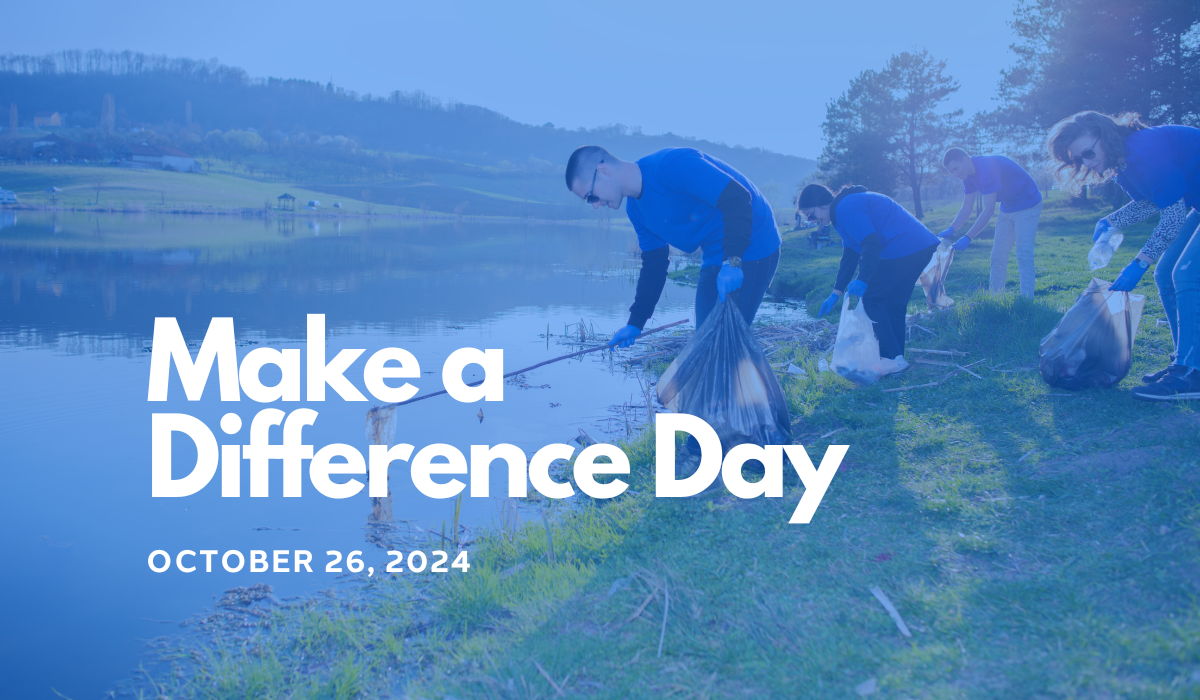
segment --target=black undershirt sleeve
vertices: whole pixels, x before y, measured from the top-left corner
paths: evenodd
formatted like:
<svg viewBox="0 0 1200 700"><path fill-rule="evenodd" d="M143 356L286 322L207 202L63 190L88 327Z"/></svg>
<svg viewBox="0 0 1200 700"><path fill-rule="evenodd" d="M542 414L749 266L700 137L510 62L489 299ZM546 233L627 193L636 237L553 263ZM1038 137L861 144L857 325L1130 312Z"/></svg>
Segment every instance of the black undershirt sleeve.
<svg viewBox="0 0 1200 700"><path fill-rule="evenodd" d="M630 309L628 324L643 330L647 320L651 316L664 288L669 264L669 246L664 246L641 253L642 262L637 283L634 302Z"/></svg>
<svg viewBox="0 0 1200 700"><path fill-rule="evenodd" d="M725 258L742 256L750 244L753 225L753 214L751 193L734 179L730 181L720 195L716 207L723 213L724 225L722 247Z"/></svg>
<svg viewBox="0 0 1200 700"><path fill-rule="evenodd" d="M858 278L864 282L869 284L872 276L879 261L879 256L882 250L884 244L883 240L878 233L872 233L865 237L862 243L862 251L860 262L860 268Z"/></svg>
<svg viewBox="0 0 1200 700"><path fill-rule="evenodd" d="M843 252L834 288L843 292L852 279L855 271L859 266L860 255L848 246L844 246Z"/></svg>

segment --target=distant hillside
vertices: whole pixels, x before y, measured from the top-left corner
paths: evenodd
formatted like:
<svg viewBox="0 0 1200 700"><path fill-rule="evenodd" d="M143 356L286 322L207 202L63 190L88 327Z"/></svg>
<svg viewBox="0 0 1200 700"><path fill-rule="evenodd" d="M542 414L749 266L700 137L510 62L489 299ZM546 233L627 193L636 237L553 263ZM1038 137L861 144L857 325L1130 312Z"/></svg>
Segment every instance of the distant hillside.
<svg viewBox="0 0 1200 700"><path fill-rule="evenodd" d="M775 184L782 200L790 196L793 186L815 169L815 161L754 148L735 147L668 134L648 136L621 126L571 131L548 124L540 126L521 124L487 108L456 103L444 103L421 92L394 92L386 96L358 95L334 85L300 80L249 77L245 71L215 62L93 50L61 52L44 56L0 56L0 105L16 104L22 126L32 125L34 113L58 111L71 127L93 127L100 122L105 94L113 95L115 128L172 123L183 126L189 123L203 130L254 129L266 139L313 134L348 137L365 149L424 155L488 166L537 159L561 168L573 148L589 143L602 145L624 158L635 158L665 147L687 146L704 150L738 167L763 188ZM0 125L8 125L0 113Z"/></svg>

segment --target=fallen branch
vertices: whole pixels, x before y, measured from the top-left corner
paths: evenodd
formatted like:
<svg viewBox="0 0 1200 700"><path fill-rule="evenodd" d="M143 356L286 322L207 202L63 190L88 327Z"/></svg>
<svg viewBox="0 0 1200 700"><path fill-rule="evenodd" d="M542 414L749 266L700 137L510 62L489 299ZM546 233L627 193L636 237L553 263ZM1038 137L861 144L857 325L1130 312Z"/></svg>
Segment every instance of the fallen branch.
<svg viewBox="0 0 1200 700"><path fill-rule="evenodd" d="M956 374L958 370L955 370L941 379L936 381L924 384L885 389L880 393L891 393L909 390L911 389L935 387L943 383Z"/></svg>
<svg viewBox="0 0 1200 700"><path fill-rule="evenodd" d="M948 351L929 349L916 348L906 347L906 351L930 353L930 354L951 355L960 355L964 356L969 354L969 353L953 350Z"/></svg>
<svg viewBox="0 0 1200 700"><path fill-rule="evenodd" d="M955 364L954 366L963 371L978 379L982 379L982 377L966 368L961 365Z"/></svg>
<svg viewBox="0 0 1200 700"><path fill-rule="evenodd" d="M913 362L921 364L934 365L952 367L959 367L956 363L945 362L932 360L918 359L914 359Z"/></svg>
<svg viewBox="0 0 1200 700"><path fill-rule="evenodd" d="M623 626L631 622L639 617L654 597L656 597L658 589L656 585L652 587L650 592L630 617L620 624Z"/></svg>
<svg viewBox="0 0 1200 700"><path fill-rule="evenodd" d="M824 439L829 437L841 431L849 429L846 427L842 427L837 429L830 431L820 436L819 439Z"/></svg>
<svg viewBox="0 0 1200 700"><path fill-rule="evenodd" d="M907 626L897 610L888 597L878 586L873 586L870 590L874 597L879 601L896 625L903 636L908 637L912 636Z"/></svg>
<svg viewBox="0 0 1200 700"><path fill-rule="evenodd" d="M562 689L552 678L536 660L533 661L535 667L544 678L545 678L555 691L557 695L564 695Z"/></svg>

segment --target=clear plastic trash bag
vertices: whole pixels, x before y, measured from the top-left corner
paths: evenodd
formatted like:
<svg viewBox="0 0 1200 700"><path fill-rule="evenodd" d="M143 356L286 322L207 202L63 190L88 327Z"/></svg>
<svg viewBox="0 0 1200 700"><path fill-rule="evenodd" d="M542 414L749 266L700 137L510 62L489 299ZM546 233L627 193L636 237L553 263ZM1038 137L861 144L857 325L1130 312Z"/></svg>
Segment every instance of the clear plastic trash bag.
<svg viewBox="0 0 1200 700"><path fill-rule="evenodd" d="M849 294L843 294L843 304L830 367L839 375L857 384L864 386L878 382L881 376L880 367L879 345L873 329L873 323L867 314L861 299L853 311L849 309Z"/></svg>
<svg viewBox="0 0 1200 700"><path fill-rule="evenodd" d="M929 263L919 277L918 282L925 292L929 309L945 309L954 306L954 300L946 294L944 286L954 255L954 250L948 243L942 243L931 258Z"/></svg>
<svg viewBox="0 0 1200 700"><path fill-rule="evenodd" d="M778 445L791 443L791 420L781 386L747 323L731 298L729 302L717 304L713 311L661 377L657 385L658 398L665 407L674 412L696 416L707 422L719 436L725 451L739 444Z"/></svg>
<svg viewBox="0 0 1200 700"><path fill-rule="evenodd" d="M1107 291L1111 283L1094 277L1091 283L1051 332L1039 344L1039 368L1042 376L1049 385L1064 389L1077 390L1092 386L1112 386L1125 377L1132 365L1132 347L1145 301L1144 295Z"/></svg>

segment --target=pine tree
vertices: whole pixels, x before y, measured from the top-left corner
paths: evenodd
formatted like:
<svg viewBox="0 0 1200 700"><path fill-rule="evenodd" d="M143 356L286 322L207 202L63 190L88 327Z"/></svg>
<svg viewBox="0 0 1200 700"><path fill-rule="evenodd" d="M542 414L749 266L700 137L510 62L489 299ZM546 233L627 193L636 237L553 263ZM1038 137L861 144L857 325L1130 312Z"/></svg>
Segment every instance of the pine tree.
<svg viewBox="0 0 1200 700"><path fill-rule="evenodd" d="M1086 108L1111 113L1135 111L1152 123L1200 124L1200 47L1195 31L1200 25L1200 4L1190 0L1150 0L1134 3L1112 0L1020 0L1011 26L1020 39L1012 48L1019 58L1014 66L1004 72L998 91L1004 106L992 115L992 128L1002 135L1039 139L1056 122Z"/></svg>

